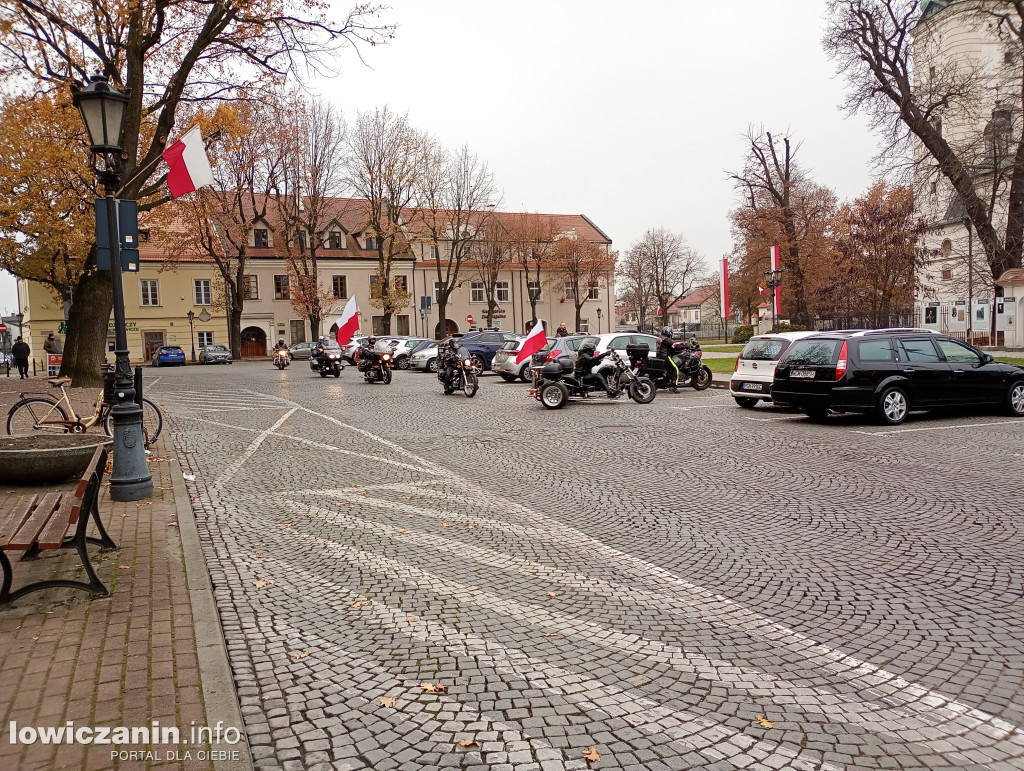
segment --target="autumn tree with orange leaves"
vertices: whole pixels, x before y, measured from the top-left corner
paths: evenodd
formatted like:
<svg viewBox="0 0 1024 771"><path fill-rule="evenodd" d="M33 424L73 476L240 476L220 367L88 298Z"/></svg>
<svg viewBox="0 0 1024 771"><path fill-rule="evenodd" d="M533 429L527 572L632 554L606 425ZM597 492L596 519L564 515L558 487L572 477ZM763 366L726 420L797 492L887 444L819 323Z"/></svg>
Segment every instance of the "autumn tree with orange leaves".
<svg viewBox="0 0 1024 771"><path fill-rule="evenodd" d="M375 44L391 37L394 28L378 22L379 6L360 4L347 13L336 13L326 3L265 0L222 0L217 2L154 0L73 0L69 2L8 0L0 4L0 67L9 88L25 94L48 93L57 106L72 112L69 87L82 84L95 70L108 77L114 87L130 94L125 113L120 189L113 192L119 199L140 201L140 211L166 202L160 153L183 132L185 120L199 104L239 97L240 91L262 85L273 89L289 75L337 71L340 48L360 43ZM112 297L109 273L96 270L94 255L88 257L76 283L61 374L71 374L74 386L99 385ZM59 189L46 193L59 198Z"/></svg>

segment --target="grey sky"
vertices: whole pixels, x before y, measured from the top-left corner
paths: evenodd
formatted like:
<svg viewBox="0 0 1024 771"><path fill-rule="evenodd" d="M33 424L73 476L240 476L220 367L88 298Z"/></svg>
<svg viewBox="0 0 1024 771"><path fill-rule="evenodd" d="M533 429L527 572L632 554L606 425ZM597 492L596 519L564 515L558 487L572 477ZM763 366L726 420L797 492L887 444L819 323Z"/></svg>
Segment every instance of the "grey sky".
<svg viewBox="0 0 1024 771"><path fill-rule="evenodd" d="M500 210L586 214L611 237L615 248L624 251L650 227L663 226L680 233L712 263L732 248L727 215L736 200L726 172L742 169L745 147L743 136L751 124L790 134L803 143L797 158L819 183L834 188L842 199L862 194L871 183L870 160L877 147L862 118L847 119L837 110L845 89L819 44L827 5L823 0L734 0L725 3L702 0L520 0L500 3L481 0L388 0L399 29L390 45L363 49L369 69L347 54L341 77L315 85L352 119L357 111L387 105L452 148L465 143L488 162L504 195ZM0 279L0 309L15 308L13 281ZM352 0L334 0L339 7L350 7Z"/></svg>

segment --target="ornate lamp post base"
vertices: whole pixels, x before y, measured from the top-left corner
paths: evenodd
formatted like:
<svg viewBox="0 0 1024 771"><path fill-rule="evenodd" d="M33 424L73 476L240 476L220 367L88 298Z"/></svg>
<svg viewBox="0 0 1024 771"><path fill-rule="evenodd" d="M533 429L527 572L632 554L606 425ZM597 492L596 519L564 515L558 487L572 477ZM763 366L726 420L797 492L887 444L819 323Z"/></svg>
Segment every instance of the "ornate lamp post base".
<svg viewBox="0 0 1024 771"><path fill-rule="evenodd" d="M133 501L150 497L153 492L153 484L145 453L145 438L143 430L142 410L135 402L135 389L127 350L116 350L115 390L118 402L111 410L114 462L110 482L109 494L112 500L122 502Z"/></svg>

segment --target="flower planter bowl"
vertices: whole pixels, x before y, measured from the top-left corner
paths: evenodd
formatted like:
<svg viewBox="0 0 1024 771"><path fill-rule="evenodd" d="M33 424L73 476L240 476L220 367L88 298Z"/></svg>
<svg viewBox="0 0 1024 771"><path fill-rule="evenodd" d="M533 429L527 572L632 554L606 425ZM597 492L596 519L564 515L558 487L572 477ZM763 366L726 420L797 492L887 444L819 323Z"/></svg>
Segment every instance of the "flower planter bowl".
<svg viewBox="0 0 1024 771"><path fill-rule="evenodd" d="M36 436L0 436L0 481L8 484L37 486L59 482L82 473L91 459L97 445L107 445L108 451L114 440L101 434L48 434Z"/></svg>

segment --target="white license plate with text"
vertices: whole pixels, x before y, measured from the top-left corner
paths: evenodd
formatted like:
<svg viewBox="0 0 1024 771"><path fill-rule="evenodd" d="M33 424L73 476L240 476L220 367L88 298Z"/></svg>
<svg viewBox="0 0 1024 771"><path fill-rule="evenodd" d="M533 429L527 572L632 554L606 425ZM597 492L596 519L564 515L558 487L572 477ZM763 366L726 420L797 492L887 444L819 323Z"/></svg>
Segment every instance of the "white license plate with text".
<svg viewBox="0 0 1024 771"><path fill-rule="evenodd" d="M793 369L790 373L791 378L796 379L814 379L816 372L815 370L805 370Z"/></svg>

